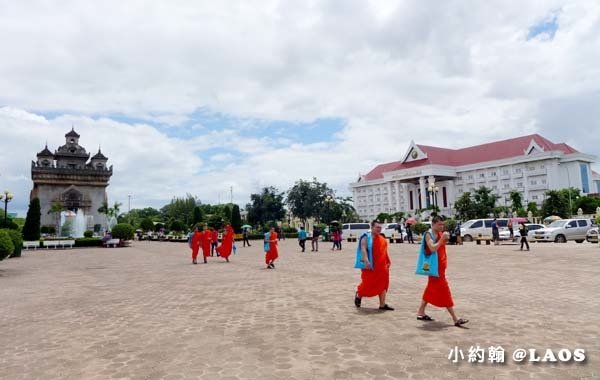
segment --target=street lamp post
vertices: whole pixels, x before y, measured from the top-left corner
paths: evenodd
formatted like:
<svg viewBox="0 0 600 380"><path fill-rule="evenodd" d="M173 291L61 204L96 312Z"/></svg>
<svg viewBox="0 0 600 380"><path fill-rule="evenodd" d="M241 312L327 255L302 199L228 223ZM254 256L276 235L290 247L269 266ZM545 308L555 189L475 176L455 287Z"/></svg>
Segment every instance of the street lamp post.
<svg viewBox="0 0 600 380"><path fill-rule="evenodd" d="M325 199L325 203L327 206L328 215L329 219L331 217L330 212L331 203L332 203L335 201L333 197L331 195L327 195ZM331 220L328 221L328 222L329 223Z"/></svg>
<svg viewBox="0 0 600 380"><path fill-rule="evenodd" d="M0 200L4 200L4 226L7 226L7 206L10 201L12 201L13 197L13 195L7 190L5 190L3 194L0 194Z"/></svg>
<svg viewBox="0 0 600 380"><path fill-rule="evenodd" d="M437 207L437 194L439 190L439 188L435 183L431 183L428 187L427 191L431 194L433 206L436 207Z"/></svg>

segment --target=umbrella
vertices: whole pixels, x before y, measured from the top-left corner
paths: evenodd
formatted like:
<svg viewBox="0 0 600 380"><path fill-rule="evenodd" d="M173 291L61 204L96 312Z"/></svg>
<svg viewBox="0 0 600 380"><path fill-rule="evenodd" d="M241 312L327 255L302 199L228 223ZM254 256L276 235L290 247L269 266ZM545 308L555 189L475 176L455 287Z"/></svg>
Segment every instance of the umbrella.
<svg viewBox="0 0 600 380"><path fill-rule="evenodd" d="M335 220L334 220L329 223L331 224L339 224L339 221Z"/></svg>
<svg viewBox="0 0 600 380"><path fill-rule="evenodd" d="M513 218L513 221L517 223L524 223L528 222L528 219L524 217L515 217L517 218Z"/></svg>
<svg viewBox="0 0 600 380"><path fill-rule="evenodd" d="M249 229L253 229L251 228L253 227L247 224L241 226L242 229L247 229L245 228Z"/></svg>
<svg viewBox="0 0 600 380"><path fill-rule="evenodd" d="M406 224L413 225L411 224L416 224L417 222L415 218L411 217L412 218L408 218L406 221Z"/></svg>

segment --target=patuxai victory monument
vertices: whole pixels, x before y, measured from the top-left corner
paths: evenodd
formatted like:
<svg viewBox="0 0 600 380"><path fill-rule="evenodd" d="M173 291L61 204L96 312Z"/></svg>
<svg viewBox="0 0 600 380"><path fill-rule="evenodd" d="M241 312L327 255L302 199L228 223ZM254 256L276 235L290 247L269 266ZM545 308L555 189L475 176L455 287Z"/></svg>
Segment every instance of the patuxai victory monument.
<svg viewBox="0 0 600 380"><path fill-rule="evenodd" d="M41 206L41 225L56 226L63 226L66 220L70 220L72 227L71 235L75 237L82 236L84 231L91 230L98 232L106 229L107 220L105 214L98 212L107 200L106 188L112 175L112 165L107 167L108 158L103 155L100 150L90 159L90 155L79 143L80 135L73 129L65 135L66 142L53 153L46 147L37 154L37 161L32 161L31 172L33 187L30 198L39 197Z"/></svg>

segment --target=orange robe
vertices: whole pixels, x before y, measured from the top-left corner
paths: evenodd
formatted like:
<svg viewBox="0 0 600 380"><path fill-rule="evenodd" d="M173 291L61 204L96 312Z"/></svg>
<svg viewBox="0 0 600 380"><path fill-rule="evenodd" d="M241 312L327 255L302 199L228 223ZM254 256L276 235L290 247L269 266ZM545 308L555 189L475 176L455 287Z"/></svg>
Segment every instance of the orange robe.
<svg viewBox="0 0 600 380"><path fill-rule="evenodd" d="M228 258L231 254L232 252L234 233L233 235L233 230L230 226L229 228L226 228L226 230L222 239L221 245L217 248L217 250L220 256L224 258Z"/></svg>
<svg viewBox="0 0 600 380"><path fill-rule="evenodd" d="M269 251L266 252L265 256L265 260L266 264L268 264L278 258L278 250L277 246L278 240L278 234L275 232L271 232L270 234Z"/></svg>
<svg viewBox="0 0 600 380"><path fill-rule="evenodd" d="M439 277L429 276L427 286L423 294L423 300L430 304L439 307L453 307L454 305L448 282L445 277L445 273L447 266L446 244L445 239L437 251L438 255L438 267ZM442 233L438 233L437 240L443 239Z"/></svg>
<svg viewBox="0 0 600 380"><path fill-rule="evenodd" d="M389 268L391 264L387 250L387 240L380 235L379 235L373 239L373 250L372 254L373 260L373 270L367 269L361 270L361 282L358 286L357 290L359 297L370 297L377 296L388 289L389 285Z"/></svg>
<svg viewBox="0 0 600 380"><path fill-rule="evenodd" d="M191 243L192 254L192 258L195 262L196 261L198 254L200 246L202 235L200 232L194 232L192 236Z"/></svg>
<svg viewBox="0 0 600 380"><path fill-rule="evenodd" d="M205 230L200 234L202 235L201 242L202 252L203 250L203 256L206 257L210 256L211 252L212 235L211 231L207 230Z"/></svg>

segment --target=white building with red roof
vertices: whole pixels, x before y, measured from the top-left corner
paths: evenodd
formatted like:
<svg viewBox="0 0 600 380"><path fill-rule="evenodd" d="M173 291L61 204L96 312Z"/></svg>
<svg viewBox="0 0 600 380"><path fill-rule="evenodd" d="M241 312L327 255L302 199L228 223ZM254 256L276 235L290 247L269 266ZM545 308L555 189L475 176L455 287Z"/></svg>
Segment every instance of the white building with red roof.
<svg viewBox="0 0 600 380"><path fill-rule="evenodd" d="M418 210L436 204L446 216L453 214L452 206L463 193L472 192L481 186L486 186L500 197L498 204L510 206L509 194L513 189L522 192L524 203L535 202L541 206L545 191L572 187L580 189L583 194L600 193L600 176L590 168L597 158L593 155L582 153L564 143L554 143L538 134L534 134L460 149L450 149L416 144L412 142L401 160L379 165L365 175L360 175L357 182L350 184L356 210L363 221L373 219L380 213L406 212L414 215Z"/></svg>

